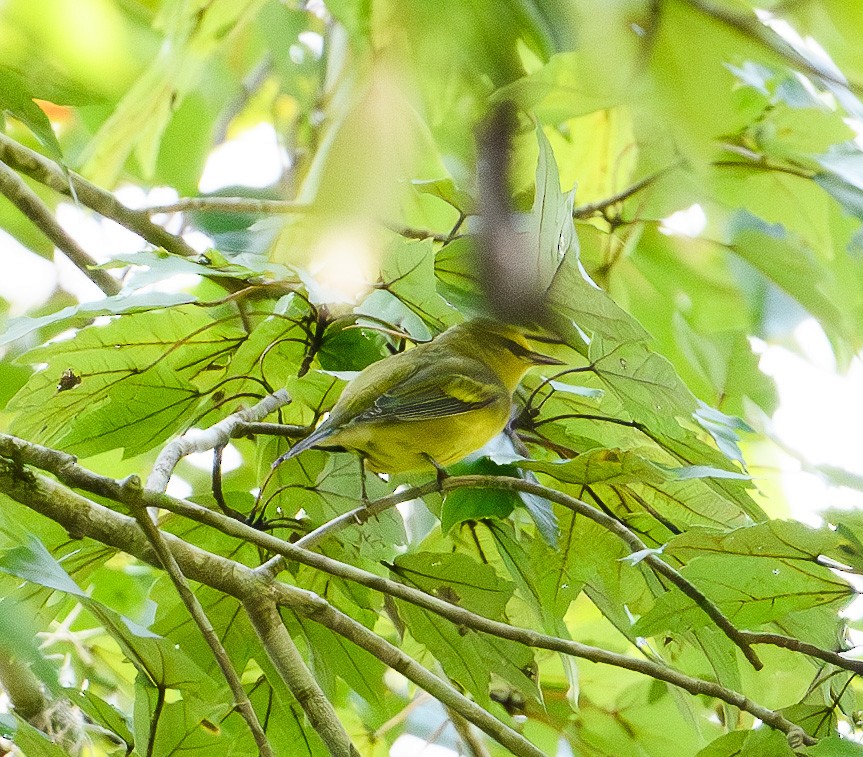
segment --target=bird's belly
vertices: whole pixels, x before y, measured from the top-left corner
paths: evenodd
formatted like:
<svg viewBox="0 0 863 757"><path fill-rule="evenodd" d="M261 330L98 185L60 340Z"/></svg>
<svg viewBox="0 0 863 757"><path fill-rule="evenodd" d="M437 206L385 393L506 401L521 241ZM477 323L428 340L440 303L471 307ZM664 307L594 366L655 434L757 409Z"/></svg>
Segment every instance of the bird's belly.
<svg viewBox="0 0 863 757"><path fill-rule="evenodd" d="M344 428L338 435L337 441L342 446L363 453L369 468L376 471L394 473L431 468L430 458L439 465L444 466L457 462L478 449L503 430L508 420L511 408L509 402L492 405L465 413L438 418L379 423L364 423L355 428Z"/></svg>

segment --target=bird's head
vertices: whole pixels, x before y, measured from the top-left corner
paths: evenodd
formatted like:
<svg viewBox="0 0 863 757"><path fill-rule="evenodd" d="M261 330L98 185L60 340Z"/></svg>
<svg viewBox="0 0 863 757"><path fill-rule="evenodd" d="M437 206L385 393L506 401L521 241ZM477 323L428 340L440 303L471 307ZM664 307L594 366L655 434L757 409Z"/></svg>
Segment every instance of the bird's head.
<svg viewBox="0 0 863 757"><path fill-rule="evenodd" d="M510 391L513 391L529 368L536 365L562 365L563 361L536 351L532 347L525 334L524 330L518 327L484 318L477 318L465 322L450 329L443 335L448 341L452 340L453 347L466 355L481 359L498 375Z"/></svg>

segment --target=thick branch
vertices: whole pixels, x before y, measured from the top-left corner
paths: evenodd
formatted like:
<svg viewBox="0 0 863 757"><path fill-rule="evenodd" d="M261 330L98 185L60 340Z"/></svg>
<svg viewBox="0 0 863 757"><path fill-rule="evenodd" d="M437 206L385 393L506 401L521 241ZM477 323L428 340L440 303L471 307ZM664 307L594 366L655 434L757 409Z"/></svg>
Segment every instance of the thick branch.
<svg viewBox="0 0 863 757"><path fill-rule="evenodd" d="M359 757L359 753L342 726L333 707L308 669L281 619L276 602L263 586L259 594L245 598L244 606L252 624L274 666L308 716L313 728L321 737L334 757Z"/></svg>
<svg viewBox="0 0 863 757"><path fill-rule="evenodd" d="M95 503L67 489L55 481L0 458L0 491L61 525L73 534L85 535L159 567L158 557L134 520ZM443 701L494 737L504 728L507 734L503 743L525 746L530 744L487 713L474 717L475 705L417 663L358 624L353 625L349 618L333 617L331 613L320 614L321 607L328 607L324 601L310 592L276 584L271 589L278 592L279 602L315 620L335 624L333 629L375 653L385 650L383 661L394 660L406 676L435 695L445 689ZM162 534L182 574L191 579L237 598L252 612L265 612L255 603L270 590L248 567L197 548L170 534ZM100 493L119 502L135 501L138 496L130 486L86 472L78 479L101 478ZM167 495L143 491L138 501L140 506L152 507L171 499ZM284 652L284 639L276 627L264 620L265 626L259 628L269 641L278 641L277 649ZM295 660L285 658L276 663L280 674L296 671ZM318 722L321 714L307 712L312 723ZM532 751L521 747L515 754L534 755ZM259 623L262 615L252 616L253 623ZM298 683L302 688L310 685L307 679ZM368 635L360 639L357 629L361 629ZM285 681L293 689L296 678ZM9 438L0 434L0 441ZM340 755L353 753L336 751ZM488 717L498 725L492 726Z"/></svg>
<svg viewBox="0 0 863 757"><path fill-rule="evenodd" d="M65 231L39 197L17 174L4 163L0 161L0 192L4 195L77 267L107 296L116 295L121 289L121 284L105 270L96 267L98 263Z"/></svg>
<svg viewBox="0 0 863 757"><path fill-rule="evenodd" d="M75 198L89 208L131 230L156 247L160 247L172 253L186 257L195 257L199 254L181 238L172 234L151 221L146 211L133 210L120 203L113 194L98 187L74 172L67 172L54 162L38 153L16 142L0 132L0 161L59 193Z"/></svg>
<svg viewBox="0 0 863 757"><path fill-rule="evenodd" d="M761 720L772 712L746 699L743 695L713 683L690 677L653 661L639 659L492 620L413 588L300 547L302 541L292 544L198 505L162 495L148 503L214 527L226 534L258 545L287 559L360 584L382 593L422 607L443 617L460 627L468 628L533 647L578 657L595 663L606 664L638 672L682 688L689 692L713 696L748 712ZM829 661L835 664L856 662L834 655ZM794 726L786 721L780 729L788 733ZM755 644L760 640L761 634L747 634ZM824 649L815 657L831 654ZM773 718L771 725L781 722Z"/></svg>
<svg viewBox="0 0 863 757"><path fill-rule="evenodd" d="M257 421L289 403L291 399L287 392L283 389L266 397L254 406L232 414L205 430L191 429L182 436L173 440L164 447L159 455L147 480L146 489L153 491L165 491L174 469L182 458L192 453L210 450L227 444L240 426L247 423Z"/></svg>

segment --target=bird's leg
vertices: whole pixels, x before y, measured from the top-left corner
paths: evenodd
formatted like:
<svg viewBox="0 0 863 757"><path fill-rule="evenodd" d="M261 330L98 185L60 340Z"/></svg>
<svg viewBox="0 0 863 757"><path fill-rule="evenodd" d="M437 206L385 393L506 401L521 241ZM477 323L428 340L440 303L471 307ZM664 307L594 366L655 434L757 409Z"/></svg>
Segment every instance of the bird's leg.
<svg viewBox="0 0 863 757"><path fill-rule="evenodd" d="M441 491L443 488L443 483L449 476L445 468L438 464L436 460L430 455L426 453L422 454L435 469L438 487Z"/></svg>
<svg viewBox="0 0 863 757"><path fill-rule="evenodd" d="M368 505L369 501L366 488L365 456L359 453L360 476L361 494L361 498L364 505Z"/></svg>

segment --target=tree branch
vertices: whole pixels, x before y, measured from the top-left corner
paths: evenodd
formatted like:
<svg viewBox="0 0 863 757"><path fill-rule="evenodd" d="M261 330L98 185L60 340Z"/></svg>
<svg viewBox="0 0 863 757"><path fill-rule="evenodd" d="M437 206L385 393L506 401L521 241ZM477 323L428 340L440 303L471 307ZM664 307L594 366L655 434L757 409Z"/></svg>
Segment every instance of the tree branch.
<svg viewBox="0 0 863 757"><path fill-rule="evenodd" d="M0 161L0 192L52 242L89 279L107 296L117 295L121 288L121 284L105 270L98 268L98 264L59 224L52 213L33 190L12 170L4 163Z"/></svg>
<svg viewBox="0 0 863 757"><path fill-rule="evenodd" d="M248 725L259 751L261 757L275 757L275 754L259 721L252 704L242 685L239 675L233 666L227 653L197 597L189 586L177 562L145 506L140 503L141 487L138 478L129 478L125 487L131 500L138 499L139 504L130 506L130 509L156 554L163 569L167 572L187 610L210 648L235 699L235 706Z"/></svg>
<svg viewBox="0 0 863 757"><path fill-rule="evenodd" d="M20 463L41 460L46 470L57 469L79 486L85 483L90 491L120 502L129 496L122 483L93 473L75 464L69 455L0 434L0 491L61 525L73 534L83 534L158 566L158 558L132 518L116 513L73 492L53 480L29 471ZM753 702L743 695L712 682L691 677L651 661L638 659L486 619L438 599L417 592L434 612L446 613L461 624L532 646L543 648L634 671L664 681L694 694L703 694L719 699L750 713L772 727L787 733L797 733L799 728L779 714ZM256 572L231 560L206 552L170 534L163 535L183 574L194 580L245 601L262 593L262 583ZM199 506L160 494L144 491L141 502L146 507L181 506L194 509ZM308 601L313 594L292 588L293 593L279 595L279 601ZM291 558L316 559L315 567L327 565L325 557L299 549ZM337 562L340 570L351 571L350 580L359 580L363 571ZM386 579L368 574L375 581L395 595L397 590ZM223 523L237 529L250 528L225 517ZM279 540L257 531L259 538ZM281 542L285 549L296 546ZM410 588L394 583L403 591ZM406 591L405 597L416 595Z"/></svg>
<svg viewBox="0 0 863 757"><path fill-rule="evenodd" d="M96 186L74 172L67 172L57 164L44 156L22 145L0 132L0 161L59 193L75 198L84 205L136 233L152 245L184 257L197 257L198 252L179 237L172 234L151 221L146 211L133 210L123 205L113 194Z"/></svg>
<svg viewBox="0 0 863 757"><path fill-rule="evenodd" d="M458 476L444 479L439 488L436 482L410 490L399 492L348 512L324 524L300 539L296 544L307 548L350 525L360 525L373 516L399 503L440 489L446 491L462 488L489 488L522 491L537 495L562 505L593 520L620 538L630 549L632 553L644 553L643 561L656 572L664 576L699 606L743 653L746 658L758 671L763 665L744 634L734 626L716 605L674 568L654 554L640 538L620 522L587 503L548 487L511 477L501 476ZM274 558L257 570L274 576L283 564L279 558Z"/></svg>
<svg viewBox="0 0 863 757"><path fill-rule="evenodd" d="M361 757L339 720L334 708L308 669L290 635L284 625L274 598L272 587L261 586L259 593L244 598L244 608L271 661L281 677L308 716L313 728L321 737L334 757Z"/></svg>
<svg viewBox="0 0 863 757"><path fill-rule="evenodd" d="M587 219L611 206L622 202L651 185L665 174L681 164L679 162L654 172L621 191L607 198L574 208L572 214L574 219Z"/></svg>
<svg viewBox="0 0 863 757"><path fill-rule="evenodd" d="M168 443L159 454L146 483L146 488L151 491L164 492L174 470L180 459L193 453L207 451L227 444L241 425L257 421L289 403L291 399L286 390L281 389L263 399L253 407L241 410L223 419L205 430L191 429L181 436Z"/></svg>
<svg viewBox="0 0 863 757"><path fill-rule="evenodd" d="M208 212L268 214L314 213L315 209L312 204L283 200L273 200L245 197L206 196L180 198L174 202L147 208L145 212L149 215L168 214L184 212Z"/></svg>
<svg viewBox="0 0 863 757"><path fill-rule="evenodd" d="M543 753L523 737L459 692L452 686L426 669L412 658L353 619L334 608L321 597L285 584L278 584L273 587L280 600L313 621L317 622L369 652L389 667L400 673L433 696L446 706L452 708L518 757L544 757Z"/></svg>
<svg viewBox="0 0 863 757"><path fill-rule="evenodd" d="M530 647L543 649L638 672L695 693L712 696L747 711L763 721L766 709L748 700L741 705L743 695L713 683L690 677L650 660L642 660L492 620L429 594L301 547L302 540L292 544L196 504L161 494L151 504L213 527L228 535L252 543L279 554L280 558L303 564L334 576L355 582L379 592L413 604L440 615L458 626L517 642ZM857 663L819 649L813 656L823 659L850 670L861 668ZM789 733L793 723L779 729ZM408 499L418 495L412 490ZM769 636L746 633L752 637ZM753 638L751 643L762 643ZM262 575L260 567L255 573ZM801 647L804 654L810 653ZM767 638L763 643L771 643Z"/></svg>
<svg viewBox="0 0 863 757"><path fill-rule="evenodd" d="M657 573L664 576L699 606L740 650L756 670L760 670L763 665L744 634L734 626L716 605L672 566L665 562L634 533L619 521L587 503L551 488L513 477L476 475L446 479L443 483L443 490L462 488L487 488L526 492L548 499L592 520L620 538L634 554L644 555L640 558Z"/></svg>
<svg viewBox="0 0 863 757"><path fill-rule="evenodd" d="M284 200L272 200L244 197L209 196L180 198L176 202L150 207L146 212L151 215L185 212L209 212L268 214L313 214L318 212L313 204ZM443 234L424 229L410 227L387 221L381 221L382 225L391 231L405 238L418 240L429 239L442 243L449 242L454 238L452 234Z"/></svg>

